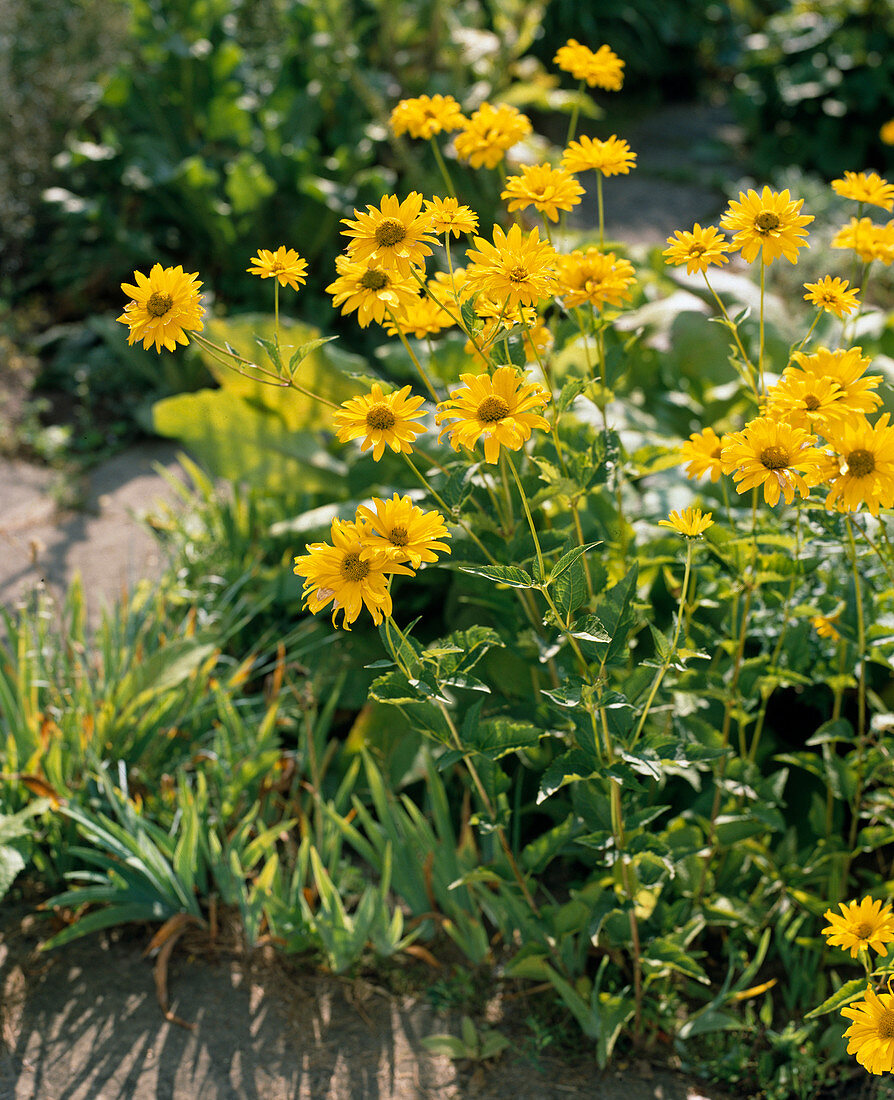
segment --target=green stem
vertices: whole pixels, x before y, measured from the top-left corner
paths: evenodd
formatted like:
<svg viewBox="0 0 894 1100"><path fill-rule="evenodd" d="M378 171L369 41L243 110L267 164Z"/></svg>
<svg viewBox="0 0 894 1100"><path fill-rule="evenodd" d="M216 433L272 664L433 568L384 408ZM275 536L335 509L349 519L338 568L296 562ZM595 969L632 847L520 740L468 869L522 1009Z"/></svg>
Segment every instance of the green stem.
<svg viewBox="0 0 894 1100"><path fill-rule="evenodd" d="M331 408L336 409L341 407L334 402L317 394L296 382L292 379L284 380L259 365L220 347L199 334L193 334L193 338L204 346L216 361L246 377L262 384L294 389L316 401ZM237 363L250 367L262 375L266 375L265 379L240 368Z"/></svg>
<svg viewBox="0 0 894 1100"><path fill-rule="evenodd" d="M386 308L386 313L395 329L405 349L409 355L417 370L423 383L427 389L434 402L438 404L440 399L431 381L422 366L410 345L400 325L391 310Z"/></svg>
<svg viewBox="0 0 894 1100"><path fill-rule="evenodd" d="M603 175L600 170L597 174L597 198L598 220L600 250L604 250L604 213L603 190Z"/></svg>
<svg viewBox="0 0 894 1100"><path fill-rule="evenodd" d="M760 307L759 330L759 361L758 365L760 390L762 397L766 393L764 377L764 356L765 334L764 321L765 289L765 279L766 265L761 257L760 282Z"/></svg>
<svg viewBox="0 0 894 1100"><path fill-rule="evenodd" d="M730 318L722 300L711 285L706 272L702 272L707 287L716 302L729 329L732 334L745 371L745 380L752 390L756 399L760 402L760 395L754 380L755 368L746 352L739 336L737 324Z"/></svg>
<svg viewBox="0 0 894 1100"><path fill-rule="evenodd" d="M457 194L451 177L437 142L432 136L429 141L446 187L451 197L456 198Z"/></svg>
<svg viewBox="0 0 894 1100"><path fill-rule="evenodd" d="M581 79L578 88L578 95L575 100L573 105L565 145L569 145L574 138L576 133L576 129L580 108L580 97L584 94L585 80Z"/></svg>
<svg viewBox="0 0 894 1100"><path fill-rule="evenodd" d="M535 549L539 572L538 581L542 584L546 578L543 557L539 540L526 495L512 459L508 456L507 464L515 481L532 537Z"/></svg>

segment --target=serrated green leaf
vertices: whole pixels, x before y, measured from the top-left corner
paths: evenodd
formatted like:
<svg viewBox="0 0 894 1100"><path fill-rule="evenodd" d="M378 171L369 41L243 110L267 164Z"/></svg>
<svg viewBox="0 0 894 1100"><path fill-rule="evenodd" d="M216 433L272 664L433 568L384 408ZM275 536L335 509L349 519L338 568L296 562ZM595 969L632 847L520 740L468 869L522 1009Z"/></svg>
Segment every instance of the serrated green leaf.
<svg viewBox="0 0 894 1100"><path fill-rule="evenodd" d="M526 571L518 567L509 566L459 565L458 569L463 572L490 580L516 588L528 589L537 587L532 578Z"/></svg>
<svg viewBox="0 0 894 1100"><path fill-rule="evenodd" d="M817 1007L805 1013L805 1019L812 1019L843 1007L864 995L868 985L866 978L861 976L844 984L834 993Z"/></svg>

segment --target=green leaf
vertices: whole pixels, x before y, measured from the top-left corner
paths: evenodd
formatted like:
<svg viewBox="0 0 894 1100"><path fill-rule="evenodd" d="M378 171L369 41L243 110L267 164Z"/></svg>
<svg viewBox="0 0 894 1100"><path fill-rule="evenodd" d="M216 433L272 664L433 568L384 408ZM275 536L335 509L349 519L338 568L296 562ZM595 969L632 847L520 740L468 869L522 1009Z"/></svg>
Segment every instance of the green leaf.
<svg viewBox="0 0 894 1100"><path fill-rule="evenodd" d="M537 587L532 578L525 570L514 566L498 566L460 565L456 567L461 571L471 575L478 576L515 588L528 589Z"/></svg>
<svg viewBox="0 0 894 1100"><path fill-rule="evenodd" d="M487 757L492 760L497 760L513 752L536 745L547 732L527 723L516 721L506 717L495 717L479 722L466 740L464 736L464 747Z"/></svg>
<svg viewBox="0 0 894 1100"><path fill-rule="evenodd" d="M17 875L26 867L25 859L16 848L5 845L0 845L0 900L7 893Z"/></svg>
<svg viewBox="0 0 894 1100"><path fill-rule="evenodd" d="M601 766L597 758L581 749L572 749L558 756L543 774L537 798L538 805L564 786L570 783L593 778L602 772Z"/></svg>
<svg viewBox="0 0 894 1100"><path fill-rule="evenodd" d="M833 994L818 1006L805 1014L805 1019L810 1019L829 1013L846 1005L864 995L868 985L867 979L863 977L854 979L844 984Z"/></svg>

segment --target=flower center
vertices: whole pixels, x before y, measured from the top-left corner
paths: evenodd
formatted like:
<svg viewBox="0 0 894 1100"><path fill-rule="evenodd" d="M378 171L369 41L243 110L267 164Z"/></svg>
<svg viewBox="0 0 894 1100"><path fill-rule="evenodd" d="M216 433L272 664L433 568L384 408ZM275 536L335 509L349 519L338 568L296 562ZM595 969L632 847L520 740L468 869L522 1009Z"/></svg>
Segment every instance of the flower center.
<svg viewBox="0 0 894 1100"><path fill-rule="evenodd" d="M393 428L396 422L396 417L390 408L386 404L380 403L371 407L368 411L366 417L366 423L368 428L372 430L387 431Z"/></svg>
<svg viewBox="0 0 894 1100"><path fill-rule="evenodd" d="M878 1021L877 1027L878 1031L878 1038L882 1040L887 1040L894 1039L894 1012L888 1007Z"/></svg>
<svg viewBox="0 0 894 1100"><path fill-rule="evenodd" d="M761 463L768 469L773 470L782 469L788 467L790 462L789 452L784 448L779 446L770 446L761 451L760 458Z"/></svg>
<svg viewBox="0 0 894 1100"><path fill-rule="evenodd" d="M755 217L755 227L760 234L765 234L777 229L780 224L780 220L777 214L770 211L763 211Z"/></svg>
<svg viewBox="0 0 894 1100"><path fill-rule="evenodd" d="M387 274L377 269L369 268L359 280L361 286L372 291L379 291L388 285L389 280Z"/></svg>
<svg viewBox="0 0 894 1100"><path fill-rule="evenodd" d="M341 571L344 578L350 582L359 582L364 580L369 573L370 569L368 563L360 558L359 553L353 553L345 556L341 566Z"/></svg>
<svg viewBox="0 0 894 1100"><path fill-rule="evenodd" d="M146 309L148 313L154 317L161 317L171 310L173 303L173 299L171 295L154 292L150 297L146 304Z"/></svg>
<svg viewBox="0 0 894 1100"><path fill-rule="evenodd" d="M872 453L864 449L857 449L847 455L847 464L848 472L855 477L864 477L874 472L876 466L874 457Z"/></svg>
<svg viewBox="0 0 894 1100"><path fill-rule="evenodd" d="M477 410L477 417L480 421L489 422L495 422L500 420L510 413L509 407L504 400L496 396L489 396L482 401Z"/></svg>
<svg viewBox="0 0 894 1100"><path fill-rule="evenodd" d="M806 410L813 411L820 407L820 400L813 394L807 394L804 398L804 405Z"/></svg>
<svg viewBox="0 0 894 1100"><path fill-rule="evenodd" d="M719 460L721 456L722 451L722 447L718 444L711 452L710 456L712 459Z"/></svg>
<svg viewBox="0 0 894 1100"><path fill-rule="evenodd" d="M389 537L390 542L396 546L406 546L409 541L408 533L405 527L396 526L392 528Z"/></svg>
<svg viewBox="0 0 894 1100"><path fill-rule="evenodd" d="M706 245L699 243L694 243L690 245L689 254L692 257L701 257L706 252Z"/></svg>
<svg viewBox="0 0 894 1100"><path fill-rule="evenodd" d="M517 265L507 272L507 276L510 282L516 283L525 282L528 278L528 274L527 269L520 265Z"/></svg>
<svg viewBox="0 0 894 1100"><path fill-rule="evenodd" d="M375 240L378 247L392 247L403 241L406 235L406 227L401 221L395 218L385 218L377 227L375 231Z"/></svg>
<svg viewBox="0 0 894 1100"><path fill-rule="evenodd" d="M875 930L875 926L868 922L862 922L855 930L856 937L867 942L870 938Z"/></svg>

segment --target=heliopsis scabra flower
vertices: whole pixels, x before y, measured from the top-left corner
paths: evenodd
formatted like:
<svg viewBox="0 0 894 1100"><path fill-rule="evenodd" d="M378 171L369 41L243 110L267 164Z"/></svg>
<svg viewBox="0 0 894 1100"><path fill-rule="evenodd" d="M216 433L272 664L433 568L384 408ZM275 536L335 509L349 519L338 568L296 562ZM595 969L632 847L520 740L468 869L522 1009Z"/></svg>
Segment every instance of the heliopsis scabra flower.
<svg viewBox="0 0 894 1100"><path fill-rule="evenodd" d="M880 507L891 507L894 503L894 427L889 426L889 414L884 413L874 425L864 418L826 429L825 437L840 459L840 473L831 477L831 489L825 503L826 509L851 512L859 510L861 504L865 504L872 515L877 515Z"/></svg>
<svg viewBox="0 0 894 1100"><path fill-rule="evenodd" d="M633 265L624 258L617 258L614 252L604 253L594 246L584 250L575 250L570 254L558 256L556 294L568 309L589 302L601 311L604 304L619 306L632 298L631 286L636 282Z"/></svg>
<svg viewBox="0 0 894 1100"><path fill-rule="evenodd" d="M831 241L831 248L852 249L862 261L867 263L877 260L885 265L890 265L894 259L894 221L890 221L884 225L877 224L867 217L858 219L852 217L848 224L842 227Z"/></svg>
<svg viewBox="0 0 894 1100"><path fill-rule="evenodd" d="M658 521L658 525L668 527L687 538L699 538L713 523L712 512L702 513L701 509L694 507L690 507L679 511L675 510L670 512L668 519Z"/></svg>
<svg viewBox="0 0 894 1100"><path fill-rule="evenodd" d="M537 227L524 237L519 224L513 224L507 234L498 226L493 227L493 244L478 236L473 240L477 248L466 251L468 261L462 295L464 301L477 292L506 303L506 311L516 310L519 305L535 305L539 300L553 294L555 276L556 253L549 241L541 241Z"/></svg>
<svg viewBox="0 0 894 1100"><path fill-rule="evenodd" d="M844 178L833 180L831 186L838 195L851 200L881 207L890 213L894 207L894 186L876 173L845 171Z"/></svg>
<svg viewBox="0 0 894 1100"><path fill-rule="evenodd" d="M257 255L250 260L252 266L246 270L262 278L276 278L281 286L287 286L296 291L306 282L307 262L301 258L296 250L280 246L275 252L265 249L259 249Z"/></svg>
<svg viewBox="0 0 894 1100"><path fill-rule="evenodd" d="M823 916L830 924L821 930L828 940L829 946L839 946L845 951L849 950L853 959L861 948L871 947L882 956L887 954L887 943L894 941L894 917L890 903L883 903L879 900L866 897L859 902L839 903L841 916L828 909Z"/></svg>
<svg viewBox="0 0 894 1100"><path fill-rule="evenodd" d="M738 201L732 199L727 211L720 219L721 226L734 233L730 246L731 251L741 250L743 258L750 264L760 252L764 266L782 255L792 263L797 263L799 247L810 247L803 238L807 236L805 226L814 220L813 216L800 214L803 200L791 200L790 191L774 192L766 185L759 196L756 191L740 192Z"/></svg>
<svg viewBox="0 0 894 1100"><path fill-rule="evenodd" d="M384 197L378 208L368 204L366 214L354 209L355 219L341 219L349 227L341 233L349 238L347 252L352 261L371 264L388 271L395 271L405 278L409 278L414 269L424 268L426 257L432 252L428 245L436 240L429 235L431 215L422 211L423 196L414 190L402 202L394 195Z"/></svg>
<svg viewBox="0 0 894 1100"><path fill-rule="evenodd" d="M129 326L128 345L142 340L145 350L153 344L159 354L163 346L173 352L178 344L188 345L187 331L198 332L203 330L203 309L199 292L202 283L197 281L198 273L186 274L181 266L166 268L157 263L151 269L148 277L141 272L134 271L135 284L122 283L121 288L130 298L123 314L116 320Z"/></svg>
<svg viewBox="0 0 894 1100"><path fill-rule="evenodd" d="M630 169L635 166L637 154L632 152L626 140L620 139L614 134L605 140L595 139L585 135L578 141L571 141L563 153L561 161L562 167L571 172L600 171L604 177L620 174L629 174Z"/></svg>
<svg viewBox="0 0 894 1100"><path fill-rule="evenodd" d="M882 403L880 398L874 391L882 380L881 375L864 375L865 371L871 360L863 355L860 347L831 350L821 347L813 353L794 352L792 356L793 364L786 368L783 375L800 376L800 371L816 377L829 379L838 384L841 393L838 399L843 414L865 414L873 411Z"/></svg>
<svg viewBox="0 0 894 1100"><path fill-rule="evenodd" d="M436 197L431 200L425 200L426 211L431 217L431 231L440 236L451 234L458 238L462 233L469 234L474 233L478 226L478 216L470 207L461 204L453 197L442 198Z"/></svg>
<svg viewBox="0 0 894 1100"><path fill-rule="evenodd" d="M509 200L507 208L510 213L532 206L552 221L558 221L558 211L569 211L578 204L585 191L569 172L554 168L549 163L521 166L521 174L508 177L505 182L505 188L501 193L501 199Z"/></svg>
<svg viewBox="0 0 894 1100"><path fill-rule="evenodd" d="M737 492L741 494L754 487L763 486L764 498L769 505L775 506L781 495L787 504L791 504L797 491L803 497L807 497L811 486L819 482L822 454L813 446L814 438L805 431L787 423L766 417L757 417L741 431L723 436L721 454L721 466L724 473L732 473L737 485Z"/></svg>
<svg viewBox="0 0 894 1100"><path fill-rule="evenodd" d="M304 577L303 594L307 609L316 615L331 601L333 605L332 623L336 626L336 615L341 611L345 630L357 619L363 606L369 611L376 626L392 614L392 601L388 585L390 575L396 573L413 576L413 570L392 560L385 552L373 550L362 542L362 526L356 523L334 519L331 526L331 544L320 542L306 545L307 554L294 559L293 573Z"/></svg>
<svg viewBox="0 0 894 1100"><path fill-rule="evenodd" d="M686 465L686 476L694 480L708 473L712 482L718 481L722 473L720 460L721 450L721 440L712 427L708 427L699 432L692 433L689 438L681 447L681 464Z"/></svg>
<svg viewBox="0 0 894 1100"><path fill-rule="evenodd" d="M390 336L396 336L401 333L414 336L418 339L437 334L455 324L453 317L434 299L424 294L417 294L411 306L406 304L392 314L393 320L384 321L385 332Z"/></svg>
<svg viewBox="0 0 894 1100"><path fill-rule="evenodd" d="M844 395L838 384L831 378L808 374L802 371L786 371L778 383L768 390L766 404L761 411L763 415L786 421L811 433L822 434L826 426L842 422L856 415L841 399Z"/></svg>
<svg viewBox="0 0 894 1100"><path fill-rule="evenodd" d="M453 141L458 159L469 163L472 168L495 168L503 158L507 150L520 141L531 132L532 126L528 118L511 105L503 104L495 106L485 102L465 121L463 129Z"/></svg>
<svg viewBox="0 0 894 1100"><path fill-rule="evenodd" d="M364 521L362 536L363 544L377 551L383 551L391 560L408 564L415 570L424 562L436 562L439 553L451 553L450 548L440 540L451 537L443 518L437 511L424 511L413 503L409 496L399 497L396 491L390 501L373 497L374 511L366 506L359 506L356 516Z"/></svg>
<svg viewBox="0 0 894 1100"><path fill-rule="evenodd" d="M827 638L833 640L839 640L841 636L835 625L840 617L840 611L832 615L817 615L810 618L810 624L820 637ZM826 915L828 920L828 912Z"/></svg>
<svg viewBox="0 0 894 1100"><path fill-rule="evenodd" d="M890 145L894 145L894 119L891 119L882 125L879 131L880 140L884 143Z"/></svg>
<svg viewBox="0 0 894 1100"><path fill-rule="evenodd" d="M449 400L439 403L435 421L440 425L451 420L457 422L442 429L439 439L449 434L451 447L458 451L461 445L471 449L479 439L483 440L486 461L492 465L497 462L501 445L513 450L519 450L535 428L549 430L548 421L538 413L550 400L550 394L538 384L526 382L525 377L510 366L501 366L491 375L461 374L462 386L452 392Z"/></svg>
<svg viewBox="0 0 894 1100"><path fill-rule="evenodd" d="M894 1071L894 996L890 993L876 994L868 985L863 1000L854 1002L841 1009L842 1016L853 1021L844 1034L848 1041L847 1052L854 1055L859 1063L869 1072L876 1075Z"/></svg>
<svg viewBox="0 0 894 1100"><path fill-rule="evenodd" d="M553 60L558 67L570 73L575 79L586 81L589 86L596 86L609 91L619 91L623 83L623 71L625 63L607 45L603 45L595 52L571 38L558 50Z"/></svg>
<svg viewBox="0 0 894 1100"><path fill-rule="evenodd" d="M391 112L390 123L393 132L396 136L407 132L411 137L419 139L430 139L440 132L451 132L460 128L466 120L460 106L453 96L437 94L431 98L427 95L401 100Z"/></svg>
<svg viewBox="0 0 894 1100"><path fill-rule="evenodd" d="M418 283L401 278L395 271L387 271L363 261L357 262L342 254L335 259L339 277L325 289L333 296L333 307L343 306L341 311L344 316L356 310L358 323L366 328L371 322L384 323L387 313L395 314L406 308L411 308L418 294Z"/></svg>
<svg viewBox="0 0 894 1100"><path fill-rule="evenodd" d="M411 387L407 385L398 391L384 394L380 383L374 383L369 394L357 396L343 403L334 416L339 442L345 442L362 437L361 452L373 447L373 460L379 461L387 445L396 453L403 452L410 454L415 437L425 432L425 428L416 422L422 416L418 411L424 400L418 396L409 397Z"/></svg>
<svg viewBox="0 0 894 1100"><path fill-rule="evenodd" d="M667 238L668 248L662 252L666 263L678 266L686 264L688 274L704 273L710 265L721 265L728 262L729 258L726 254L728 247L726 239L714 226L701 227L699 223L694 224L692 231L675 231L674 236Z"/></svg>
<svg viewBox="0 0 894 1100"><path fill-rule="evenodd" d="M809 292L804 295L805 299L824 311L833 313L841 319L858 307L858 289L848 290L849 281L827 276L814 283L806 283L802 285Z"/></svg>

